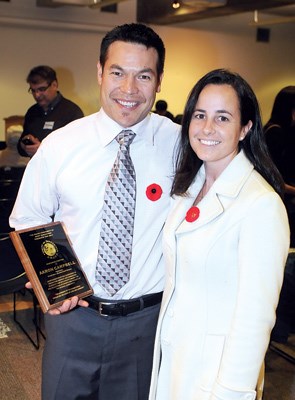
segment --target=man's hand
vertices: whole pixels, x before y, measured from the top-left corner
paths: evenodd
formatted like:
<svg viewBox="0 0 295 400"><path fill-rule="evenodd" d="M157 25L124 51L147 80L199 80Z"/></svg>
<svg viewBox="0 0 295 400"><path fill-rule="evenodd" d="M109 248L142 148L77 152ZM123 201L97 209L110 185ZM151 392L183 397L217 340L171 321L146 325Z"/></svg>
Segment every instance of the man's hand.
<svg viewBox="0 0 295 400"><path fill-rule="evenodd" d="M77 306L88 307L88 302L82 299L78 299L80 298L76 296L74 296L70 299L68 299L63 302L62 305L56 308L50 310L47 312L51 315L57 315L68 312Z"/></svg>
<svg viewBox="0 0 295 400"><path fill-rule="evenodd" d="M81 298L80 300L78 296L73 296L73 297L64 301L61 306L55 308L48 311L48 314L53 315L59 315L63 313L67 312L71 310L77 306L88 307L88 302L82 299ZM27 282L25 286L26 286L27 289L32 289L32 286L30 282Z"/></svg>
<svg viewBox="0 0 295 400"><path fill-rule="evenodd" d="M37 138L32 135L28 134L23 137L20 143L21 148L26 152L29 157L32 157L37 151L39 147L41 142ZM27 140L33 143L31 144L25 144L26 140Z"/></svg>

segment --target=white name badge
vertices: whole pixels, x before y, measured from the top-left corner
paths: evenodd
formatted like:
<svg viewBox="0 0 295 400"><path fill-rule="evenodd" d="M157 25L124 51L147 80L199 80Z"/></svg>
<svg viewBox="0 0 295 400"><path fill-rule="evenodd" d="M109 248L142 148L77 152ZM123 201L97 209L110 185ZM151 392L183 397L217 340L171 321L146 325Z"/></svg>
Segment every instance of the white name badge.
<svg viewBox="0 0 295 400"><path fill-rule="evenodd" d="M54 121L46 121L43 127L43 129L53 129L54 125Z"/></svg>

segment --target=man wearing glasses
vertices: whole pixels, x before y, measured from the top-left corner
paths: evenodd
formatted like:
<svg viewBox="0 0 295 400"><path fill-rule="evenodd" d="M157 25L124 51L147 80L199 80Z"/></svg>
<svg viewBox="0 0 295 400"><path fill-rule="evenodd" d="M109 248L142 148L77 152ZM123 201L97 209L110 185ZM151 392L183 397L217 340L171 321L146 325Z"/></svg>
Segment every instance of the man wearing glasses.
<svg viewBox="0 0 295 400"><path fill-rule="evenodd" d="M31 70L26 80L29 85L28 92L32 94L37 103L29 108L25 116L23 132L18 143L18 151L23 156L32 157L38 149L42 140L53 131L64 126L70 122L84 116L82 111L76 104L62 96L58 89L58 83L55 70L48 66L37 66Z"/></svg>

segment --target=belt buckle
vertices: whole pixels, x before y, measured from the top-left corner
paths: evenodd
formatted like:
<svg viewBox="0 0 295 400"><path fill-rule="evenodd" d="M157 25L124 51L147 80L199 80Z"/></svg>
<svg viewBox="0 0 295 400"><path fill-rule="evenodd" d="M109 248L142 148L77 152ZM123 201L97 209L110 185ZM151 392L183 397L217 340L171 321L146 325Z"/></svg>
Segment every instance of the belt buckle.
<svg viewBox="0 0 295 400"><path fill-rule="evenodd" d="M108 316L108 314L104 314L102 310L102 307L105 305L110 305L113 303L105 302L99 302L99 311L98 309L100 316Z"/></svg>

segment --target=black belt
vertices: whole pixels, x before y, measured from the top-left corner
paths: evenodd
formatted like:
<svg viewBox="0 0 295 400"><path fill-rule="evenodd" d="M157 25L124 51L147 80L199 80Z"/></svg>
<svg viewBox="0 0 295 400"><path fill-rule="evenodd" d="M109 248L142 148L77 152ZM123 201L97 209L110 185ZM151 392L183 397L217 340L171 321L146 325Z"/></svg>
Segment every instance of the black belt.
<svg viewBox="0 0 295 400"><path fill-rule="evenodd" d="M162 299L162 292L143 296L139 298L127 300L126 301L110 302L91 296L84 299L89 303L89 307L99 312L100 316L125 316L131 313L139 311L145 308L153 306L160 303Z"/></svg>

